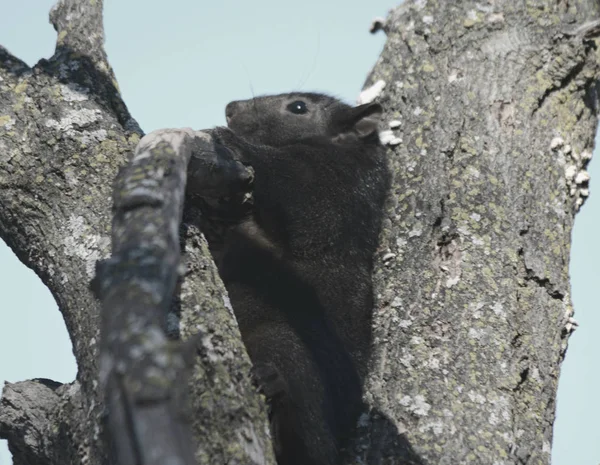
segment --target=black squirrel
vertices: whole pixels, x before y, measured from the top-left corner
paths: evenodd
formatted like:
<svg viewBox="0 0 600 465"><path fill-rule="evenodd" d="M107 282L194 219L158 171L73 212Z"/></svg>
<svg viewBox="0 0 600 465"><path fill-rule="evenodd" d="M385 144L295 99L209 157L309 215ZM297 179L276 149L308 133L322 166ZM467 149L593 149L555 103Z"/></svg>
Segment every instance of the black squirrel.
<svg viewBox="0 0 600 465"><path fill-rule="evenodd" d="M373 298L371 276L390 178L384 150L379 141L377 126L382 113L381 105L373 103L352 107L330 96L313 93L290 93L231 102L226 107L227 128L221 127L212 130L216 143L230 151L235 159L252 166L255 174L253 188L254 204L247 215L228 229L222 242L217 265L230 297L243 339L254 366L253 376L269 401L271 427L277 460L280 465L337 465L341 459L340 451L353 431L362 408L362 385L370 353Z"/></svg>

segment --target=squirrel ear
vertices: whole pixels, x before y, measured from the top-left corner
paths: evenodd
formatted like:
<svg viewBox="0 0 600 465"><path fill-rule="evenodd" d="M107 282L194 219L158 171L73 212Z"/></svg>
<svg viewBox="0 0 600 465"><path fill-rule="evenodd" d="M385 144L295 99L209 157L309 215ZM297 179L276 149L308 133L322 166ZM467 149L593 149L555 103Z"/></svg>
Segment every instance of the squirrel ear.
<svg viewBox="0 0 600 465"><path fill-rule="evenodd" d="M377 103L368 103L353 108L352 111L353 116L352 119L353 128L360 138L364 138L369 136L378 130L378 126L383 112L381 105Z"/></svg>

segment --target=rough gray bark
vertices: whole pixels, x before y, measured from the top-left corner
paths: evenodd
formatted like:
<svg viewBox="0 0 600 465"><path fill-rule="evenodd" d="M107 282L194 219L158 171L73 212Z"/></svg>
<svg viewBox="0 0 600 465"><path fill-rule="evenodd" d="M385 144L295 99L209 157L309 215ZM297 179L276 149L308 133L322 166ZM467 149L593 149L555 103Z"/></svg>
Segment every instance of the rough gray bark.
<svg viewBox="0 0 600 465"><path fill-rule="evenodd" d="M392 154L395 186L390 213L381 242L381 259L376 274L378 303L375 315L376 354L368 394L373 406L385 415L374 423L392 420L427 464L549 464L558 375L573 323L568 271L570 237L575 213L588 193L588 176L584 169L591 156L596 126L599 59L597 44L600 5L599 1L545 1L443 2L414 0L393 11L383 26L389 40L367 83L383 80L386 85L380 98L389 118L403 121L398 134L403 140ZM389 442L379 449L385 455Z"/></svg>
<svg viewBox="0 0 600 465"><path fill-rule="evenodd" d="M120 171L113 188L112 254L109 260L98 261L92 287L102 303L99 382L106 410L106 431L116 463L161 464L166 462L192 465L194 461L194 450L190 424L191 414L186 385L193 348L203 346L199 337L184 345L169 340L169 336L179 336L178 322L168 325L169 318L177 320L182 309L176 306L169 315L180 270L180 231L187 181L197 195L215 199L230 195L244 199L251 185L252 171L214 146L210 134L184 129L155 131L141 139L131 161ZM189 177L187 168L194 154Z"/></svg>
<svg viewBox="0 0 600 465"><path fill-rule="evenodd" d="M99 306L88 289L96 261L109 256L112 183L119 169L136 146L142 133L121 99L103 48L102 2L63 0L52 10L51 19L58 33L56 54L49 60L43 60L32 69L0 47L0 234L21 260L38 274L55 296L71 337L78 366L77 382L52 390L37 380L7 385L0 404L0 436L7 439L16 463L104 463L108 452L102 439L103 403L98 381ZM210 256L206 243L195 226L185 225L183 243L186 272L180 284L178 303L181 308L181 333L185 338L196 333L197 362L191 377L193 432L199 440L196 455L199 463L272 463L272 452L267 438L264 406L248 378L249 364L223 287ZM27 430L36 432L22 437Z"/></svg>
<svg viewBox="0 0 600 465"><path fill-rule="evenodd" d="M158 464L170 462L192 465L194 461L193 444L189 421L187 396L184 388L188 373L185 350L181 346L170 341L167 332L167 316L177 281L180 261L179 232L185 196L186 170L196 137L192 130L167 130L145 136L139 143L132 160L118 175L113 189L112 258L98 262L92 288L102 302L99 382L103 392L107 418L106 427L117 463ZM206 143L210 145L210 135L205 135Z"/></svg>
<svg viewBox="0 0 600 465"><path fill-rule="evenodd" d="M393 132L391 158L395 181L376 271L375 356L366 396L373 410L361 420L358 454L370 464L432 463L549 464L554 405L559 369L573 323L568 280L569 239L574 215L587 194L587 172L596 127L598 59L596 44L600 6L595 0L573 2L497 0L491 3L412 0L395 9L381 26L389 37L385 48L367 83L386 82L379 100L386 109L387 121L400 120L402 125ZM59 34L56 55L31 69L0 47L0 235L52 291L67 322L79 368L77 382L63 387L41 379L6 385L0 405L0 437L6 437L17 464L102 463L107 454L100 436L102 402L98 388L99 307L87 288L96 260L109 256L111 182L142 134L121 100L102 46L101 2L60 1L51 18ZM185 216L181 240L186 272L178 292L183 337L197 334L197 361L190 381L197 463L273 463L264 424L264 407L248 382L248 361L208 249L197 227L197 211Z"/></svg>

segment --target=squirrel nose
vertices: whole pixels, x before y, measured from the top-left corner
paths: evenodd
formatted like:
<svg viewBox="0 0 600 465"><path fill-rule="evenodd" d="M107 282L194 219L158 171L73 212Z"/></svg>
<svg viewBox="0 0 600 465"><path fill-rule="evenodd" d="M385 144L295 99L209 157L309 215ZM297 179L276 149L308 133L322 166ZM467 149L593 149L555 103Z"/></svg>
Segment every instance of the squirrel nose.
<svg viewBox="0 0 600 465"><path fill-rule="evenodd" d="M227 123L229 124L231 119L235 114L239 106L239 101L233 101L229 103L228 103L225 110L225 114Z"/></svg>

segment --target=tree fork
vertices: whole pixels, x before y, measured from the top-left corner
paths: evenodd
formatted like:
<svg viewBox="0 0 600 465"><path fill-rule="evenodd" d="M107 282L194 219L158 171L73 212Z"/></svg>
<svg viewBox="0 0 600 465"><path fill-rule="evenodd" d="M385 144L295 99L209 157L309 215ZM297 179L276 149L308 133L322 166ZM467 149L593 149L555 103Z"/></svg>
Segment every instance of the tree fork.
<svg viewBox="0 0 600 465"><path fill-rule="evenodd" d="M572 2L499 0L488 6L473 1L445 2L414 0L397 7L379 27L388 35L387 43L366 84L386 83L379 97L391 126L391 163L395 178L376 268L375 353L367 393L372 415L361 419L358 454L370 464L459 463L549 464L556 389L560 365L574 324L568 276L570 234L575 214L589 193L586 166L591 157L597 117L599 4L591 0ZM58 35L56 55L31 68L0 48L0 235L51 290L67 323L79 369L77 381L61 387L41 379L6 385L0 406L0 436L7 437L16 463L103 463L107 453L98 428L104 412L98 385L99 306L88 289L96 260L109 257L111 184L118 170L143 134L123 104L103 48L102 2L63 0L50 13ZM178 292L183 337L196 334L196 363L190 381L198 463L262 463L271 459L264 427L264 408L247 378L249 364L208 247L195 224L193 211L184 217L182 248L186 272Z"/></svg>

